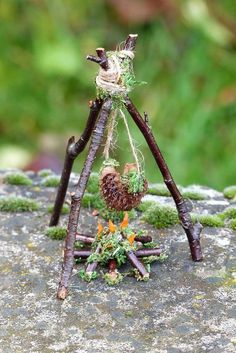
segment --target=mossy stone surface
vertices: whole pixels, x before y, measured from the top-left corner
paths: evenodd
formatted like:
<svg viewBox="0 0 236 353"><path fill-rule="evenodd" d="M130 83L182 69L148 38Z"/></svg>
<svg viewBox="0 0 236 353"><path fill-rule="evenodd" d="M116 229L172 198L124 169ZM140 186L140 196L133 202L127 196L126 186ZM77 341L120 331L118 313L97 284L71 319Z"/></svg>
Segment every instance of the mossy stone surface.
<svg viewBox="0 0 236 353"><path fill-rule="evenodd" d="M54 240L61 240L65 238L66 236L67 231L66 228L62 227L49 227L46 231L45 235Z"/></svg>
<svg viewBox="0 0 236 353"><path fill-rule="evenodd" d="M45 177L44 177L42 181L42 185L46 187L58 187L60 182L60 177L56 175L49 175Z"/></svg>
<svg viewBox="0 0 236 353"><path fill-rule="evenodd" d="M169 227L175 225L179 222L177 211L173 208L168 206L164 206L160 204L155 204L149 208L145 211L141 219L150 224L151 224L157 228L164 228Z"/></svg>
<svg viewBox="0 0 236 353"><path fill-rule="evenodd" d="M23 173L17 172L13 173L7 173L4 177L3 179L5 183L13 185L19 185L30 186L32 185L32 181L28 176Z"/></svg>
<svg viewBox="0 0 236 353"><path fill-rule="evenodd" d="M236 195L236 185L231 185L233 186L226 187L223 191L223 193L226 198L233 199Z"/></svg>
<svg viewBox="0 0 236 353"><path fill-rule="evenodd" d="M193 214L192 217L193 221L195 222L199 221L203 226L214 227L222 227L224 226L224 222L218 215L204 214Z"/></svg>
<svg viewBox="0 0 236 353"><path fill-rule="evenodd" d="M23 197L17 197L12 196L8 197L0 197L0 211L7 212L30 212L35 211L39 209L39 204L35 201L34 200Z"/></svg>

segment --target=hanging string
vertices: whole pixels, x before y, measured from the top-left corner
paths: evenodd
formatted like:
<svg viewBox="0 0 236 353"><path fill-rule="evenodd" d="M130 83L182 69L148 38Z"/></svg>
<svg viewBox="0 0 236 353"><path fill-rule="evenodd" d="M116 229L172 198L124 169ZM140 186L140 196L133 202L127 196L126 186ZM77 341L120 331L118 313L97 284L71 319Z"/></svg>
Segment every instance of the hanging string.
<svg viewBox="0 0 236 353"><path fill-rule="evenodd" d="M106 142L103 153L106 160L109 159L109 152L113 143L113 145L115 144L114 139L114 131L116 124L117 110L113 110L111 113L111 116L108 125L108 129Z"/></svg>
<svg viewBox="0 0 236 353"><path fill-rule="evenodd" d="M139 162L136 149L134 145L133 139L130 132L128 124L126 117L124 113L120 108L119 111L119 112L124 121L124 123L126 127L127 132L129 141L131 148L134 159L137 167L137 172L139 176L141 173Z"/></svg>

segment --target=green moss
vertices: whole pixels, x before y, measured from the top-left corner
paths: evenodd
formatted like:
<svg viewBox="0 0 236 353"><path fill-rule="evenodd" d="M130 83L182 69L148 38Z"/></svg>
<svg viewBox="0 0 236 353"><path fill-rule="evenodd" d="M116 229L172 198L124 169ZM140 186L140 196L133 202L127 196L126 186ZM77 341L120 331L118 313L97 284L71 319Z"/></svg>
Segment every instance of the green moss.
<svg viewBox="0 0 236 353"><path fill-rule="evenodd" d="M148 194L162 196L171 196L171 195L168 189L165 184L160 183L148 188Z"/></svg>
<svg viewBox="0 0 236 353"><path fill-rule="evenodd" d="M100 215L103 219L107 220L111 219L114 223L122 221L124 217L125 213L124 211L118 211L105 207L100 210ZM137 217L137 214L135 210L130 210L132 211L128 211L128 214L129 220L134 219Z"/></svg>
<svg viewBox="0 0 236 353"><path fill-rule="evenodd" d="M68 214L70 210L69 206L66 204L64 204L61 211L61 214ZM55 205L51 204L47 207L47 212L50 213L54 212L53 211L54 206Z"/></svg>
<svg viewBox="0 0 236 353"><path fill-rule="evenodd" d="M144 190L145 182L145 177L143 172L142 171L139 175L138 172L135 170L133 170L129 172L122 175L121 180L122 182L125 186L128 192L133 194L142 192Z"/></svg>
<svg viewBox="0 0 236 353"><path fill-rule="evenodd" d="M231 199L235 197L236 195L236 185L234 185L232 186L226 187L223 191L224 196L227 198Z"/></svg>
<svg viewBox="0 0 236 353"><path fill-rule="evenodd" d="M5 183L13 185L23 185L30 186L32 185L32 181L29 177L24 174L19 172L14 172L16 173L7 173L4 177L4 179L3 179Z"/></svg>
<svg viewBox="0 0 236 353"><path fill-rule="evenodd" d="M230 207L228 208L223 212L217 215L222 219L224 220L229 219L236 219L236 207Z"/></svg>
<svg viewBox="0 0 236 353"><path fill-rule="evenodd" d="M99 193L99 177L98 173L91 173L86 189L87 192L90 193Z"/></svg>
<svg viewBox="0 0 236 353"><path fill-rule="evenodd" d="M124 277L120 272L116 270L114 273L105 273L103 277L106 283L110 286L116 285L122 281Z"/></svg>
<svg viewBox="0 0 236 353"><path fill-rule="evenodd" d="M206 199L206 198L205 194L201 193L202 192L192 191L183 191L182 194L183 197L186 198L193 200L202 200Z"/></svg>
<svg viewBox="0 0 236 353"><path fill-rule="evenodd" d="M67 231L66 228L60 227L49 227L46 231L45 235L54 240L61 240L65 238L66 236Z"/></svg>
<svg viewBox="0 0 236 353"><path fill-rule="evenodd" d="M203 214L191 214L193 222L195 222L199 221L203 226L214 227L222 227L224 226L224 222L218 215L214 215L208 214L207 215Z"/></svg>
<svg viewBox="0 0 236 353"><path fill-rule="evenodd" d="M39 209L39 204L33 200L27 198L21 197L1 197L0 200L0 211L9 212L31 212Z"/></svg>
<svg viewBox="0 0 236 353"><path fill-rule="evenodd" d="M40 169L42 170L38 171L37 175L38 173L38 177L39 176L43 178L53 174L52 170L48 169Z"/></svg>
<svg viewBox="0 0 236 353"><path fill-rule="evenodd" d="M86 270L81 270L80 272L79 270L78 276L84 280L88 282L90 282L90 281L95 279L99 277L97 276L99 276L97 271L89 272L84 271Z"/></svg>
<svg viewBox="0 0 236 353"><path fill-rule="evenodd" d="M87 208L91 208L102 209L105 205L105 204L100 195L101 194L94 194L88 193L86 192L83 197L81 204L83 207Z"/></svg>
<svg viewBox="0 0 236 353"><path fill-rule="evenodd" d="M148 223L153 225L157 228L164 228L169 227L178 223L179 223L178 215L176 210L173 208L168 206L164 206L156 203L156 204L147 209L144 213L142 217L142 220L146 221Z"/></svg>
<svg viewBox="0 0 236 353"><path fill-rule="evenodd" d="M230 224L230 228L234 230L236 230L236 219L233 219Z"/></svg>
<svg viewBox="0 0 236 353"><path fill-rule="evenodd" d="M149 208L156 205L156 202L152 201L144 201L142 202L135 208L139 211L144 212Z"/></svg>
<svg viewBox="0 0 236 353"><path fill-rule="evenodd" d="M60 181L60 177L55 175L50 175L46 177L42 180L42 185L46 187L58 187Z"/></svg>

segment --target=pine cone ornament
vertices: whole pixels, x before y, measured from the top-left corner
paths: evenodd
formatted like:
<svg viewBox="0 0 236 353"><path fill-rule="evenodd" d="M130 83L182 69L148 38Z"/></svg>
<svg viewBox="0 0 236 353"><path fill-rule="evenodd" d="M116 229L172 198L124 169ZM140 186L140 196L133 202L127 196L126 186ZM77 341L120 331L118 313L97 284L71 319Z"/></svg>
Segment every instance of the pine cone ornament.
<svg viewBox="0 0 236 353"><path fill-rule="evenodd" d="M137 167L135 163L128 164L128 163L124 166L124 171L122 177L120 174L113 166L105 166L102 171L100 177L100 188L101 194L106 203L107 207L114 209L118 211L128 211L135 207L140 203L142 198L145 194L147 190L148 186L147 180L142 175L137 173Z"/></svg>

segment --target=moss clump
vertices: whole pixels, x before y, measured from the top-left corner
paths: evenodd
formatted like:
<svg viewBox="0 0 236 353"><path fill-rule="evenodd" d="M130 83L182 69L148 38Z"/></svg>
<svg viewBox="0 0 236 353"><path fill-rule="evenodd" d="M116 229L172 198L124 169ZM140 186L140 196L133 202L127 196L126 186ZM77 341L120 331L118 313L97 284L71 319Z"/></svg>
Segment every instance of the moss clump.
<svg viewBox="0 0 236 353"><path fill-rule="evenodd" d="M179 223L179 220L177 211L173 208L168 206L164 206L156 203L156 204L147 209L144 213L142 217L142 220L146 221L148 223L153 225L157 228L164 228L169 227L178 223Z"/></svg>
<svg viewBox="0 0 236 353"><path fill-rule="evenodd" d="M4 177L4 179L3 179L5 183L13 185L21 185L30 186L32 185L32 181L29 177L22 173L18 172L14 173L7 173Z"/></svg>
<svg viewBox="0 0 236 353"><path fill-rule="evenodd" d="M38 171L38 173L37 173L39 177L44 178L53 174L52 170L48 169L40 169L42 170Z"/></svg>
<svg viewBox="0 0 236 353"><path fill-rule="evenodd" d="M61 214L68 214L70 210L69 206L66 204L64 204L61 211ZM48 213L52 213L54 208L54 205L52 204L47 207L47 211Z"/></svg>
<svg viewBox="0 0 236 353"><path fill-rule="evenodd" d="M156 205L156 202L152 201L144 201L142 202L138 205L137 210L141 212L144 212L151 207Z"/></svg>
<svg viewBox="0 0 236 353"><path fill-rule="evenodd" d="M236 230L236 219L233 219L230 224L230 228L234 230Z"/></svg>
<svg viewBox="0 0 236 353"><path fill-rule="evenodd" d="M113 286L118 284L122 281L124 277L119 271L116 270L112 273L108 273L104 274L103 279L104 277L105 282L110 286Z"/></svg>
<svg viewBox="0 0 236 353"><path fill-rule="evenodd" d="M105 207L100 210L100 214L99 215L104 219L108 221L109 219L116 223L122 221L124 217L126 212L124 211L118 211ZM137 214L135 210L127 211L129 219L135 219L137 216Z"/></svg>
<svg viewBox="0 0 236 353"><path fill-rule="evenodd" d="M89 282L98 278L98 276L99 276L97 271L87 272L84 270L80 270L78 274L80 278L88 282Z"/></svg>
<svg viewBox="0 0 236 353"><path fill-rule="evenodd" d="M51 227L47 229L45 235L54 240L61 240L65 238L67 233L67 232L66 228L60 227Z"/></svg>
<svg viewBox="0 0 236 353"><path fill-rule="evenodd" d="M39 204L32 200L27 198L21 197L1 197L0 200L0 211L9 212L30 212L35 211L39 209Z"/></svg>
<svg viewBox="0 0 236 353"><path fill-rule="evenodd" d="M46 177L42 180L42 185L46 187L58 187L58 186L60 182L60 177L55 175L50 175Z"/></svg>
<svg viewBox="0 0 236 353"><path fill-rule="evenodd" d="M182 193L183 197L193 200L205 200L206 198L205 194L202 193L197 191L183 191Z"/></svg>
<svg viewBox="0 0 236 353"><path fill-rule="evenodd" d="M192 218L193 222L195 222L199 221L203 226L214 227L223 227L224 225L224 221L218 216L220 215L216 215L206 214L208 215L202 214L192 214Z"/></svg>
<svg viewBox="0 0 236 353"><path fill-rule="evenodd" d="M95 193L95 194L88 193L86 192L83 197L81 204L83 207L88 208L92 208L101 209L106 206L100 195Z"/></svg>
<svg viewBox="0 0 236 353"><path fill-rule="evenodd" d="M165 196L167 197L171 196L170 191L168 189L165 184L159 183L161 184L157 184L151 187L149 187L147 193L153 195L161 196Z"/></svg>
<svg viewBox="0 0 236 353"><path fill-rule="evenodd" d="M225 211L217 215L220 217L220 218L224 220L229 219L236 219L236 207L230 207L226 209L225 210Z"/></svg>
<svg viewBox="0 0 236 353"><path fill-rule="evenodd" d="M87 192L90 193L94 194L95 193L99 193L99 177L98 173L91 173L86 189Z"/></svg>
<svg viewBox="0 0 236 353"><path fill-rule="evenodd" d="M236 195L236 185L231 186L227 187L223 190L223 193L226 198L233 199Z"/></svg>

